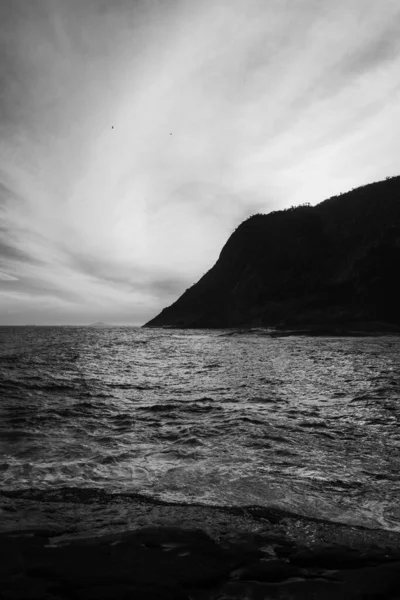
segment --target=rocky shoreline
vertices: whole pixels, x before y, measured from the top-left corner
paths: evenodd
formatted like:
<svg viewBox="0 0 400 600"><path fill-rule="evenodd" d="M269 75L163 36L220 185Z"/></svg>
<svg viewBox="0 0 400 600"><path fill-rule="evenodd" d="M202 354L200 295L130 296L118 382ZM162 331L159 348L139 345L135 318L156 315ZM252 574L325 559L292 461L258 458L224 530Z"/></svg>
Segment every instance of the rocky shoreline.
<svg viewBox="0 0 400 600"><path fill-rule="evenodd" d="M236 327L220 327L204 328L219 331L224 331L224 335L256 334L271 337L305 336L310 337L373 337L400 336L400 327L392 324L371 322L372 323L360 323L312 324L306 323L294 326L279 325L274 327L260 326L256 326L252 324L246 324ZM170 325L160 326L159 329L175 329L179 330L192 328ZM202 327L192 329L202 330Z"/></svg>
<svg viewBox="0 0 400 600"><path fill-rule="evenodd" d="M54 521L48 523L48 528L30 522L29 527L18 528L18 519L9 520L7 530L0 534L1 560L1 599L20 599L143 599L220 600L252 598L323 599L400 598L400 533L363 528L303 517L275 509L258 507L228 508L146 502L139 498L127 505L115 504L115 513L107 512L110 524L108 531L82 528L83 520L110 508L97 501L85 504L79 500L72 506L77 526L66 531L54 524L67 508L60 500L53 500ZM33 506L38 514L49 509L37 501ZM128 511L132 519L125 519Z"/></svg>

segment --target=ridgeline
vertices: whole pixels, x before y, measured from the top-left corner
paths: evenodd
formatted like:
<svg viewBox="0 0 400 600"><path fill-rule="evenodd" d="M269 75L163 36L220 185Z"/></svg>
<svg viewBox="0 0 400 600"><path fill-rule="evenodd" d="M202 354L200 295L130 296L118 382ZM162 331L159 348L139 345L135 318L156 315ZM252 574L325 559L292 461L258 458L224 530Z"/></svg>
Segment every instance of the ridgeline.
<svg viewBox="0 0 400 600"><path fill-rule="evenodd" d="M204 328L269 327L285 330L306 330L318 332L373 331L400 331L400 287L398 280L400 273L400 176L364 186L331 198L315 206L304 205L267 214L257 214L244 221L233 233L223 248L215 265L174 303L145 325L149 327Z"/></svg>

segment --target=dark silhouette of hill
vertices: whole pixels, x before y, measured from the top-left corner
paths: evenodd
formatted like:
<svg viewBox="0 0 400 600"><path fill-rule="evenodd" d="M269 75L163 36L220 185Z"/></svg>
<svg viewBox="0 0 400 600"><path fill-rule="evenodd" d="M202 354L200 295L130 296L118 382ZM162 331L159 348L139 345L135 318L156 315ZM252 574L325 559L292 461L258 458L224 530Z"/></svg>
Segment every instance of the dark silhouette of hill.
<svg viewBox="0 0 400 600"><path fill-rule="evenodd" d="M293 328L332 329L336 328L387 329L400 327L400 177L392 177L380 182L373 183L329 199L313 207L305 205L281 211L251 216L236 229L223 248L216 264L175 302L146 324L151 327L168 326L190 328L223 328L247 326L267 326L288 329Z"/></svg>

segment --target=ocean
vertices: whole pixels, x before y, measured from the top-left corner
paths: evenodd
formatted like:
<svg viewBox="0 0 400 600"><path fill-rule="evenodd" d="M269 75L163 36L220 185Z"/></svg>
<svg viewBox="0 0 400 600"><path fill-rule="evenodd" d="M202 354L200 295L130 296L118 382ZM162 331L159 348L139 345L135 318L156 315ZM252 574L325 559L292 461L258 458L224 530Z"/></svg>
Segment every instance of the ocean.
<svg viewBox="0 0 400 600"><path fill-rule="evenodd" d="M98 511L92 526L105 531L111 520L125 527L129 498L147 498L153 503L238 507L270 507L341 523L400 532L400 337L275 337L262 330L168 330L121 327L105 328L77 327L4 327L0 329L0 530L42 521L84 530L89 525L79 521L73 505L96 503ZM55 508L61 502L65 508L62 513Z"/></svg>

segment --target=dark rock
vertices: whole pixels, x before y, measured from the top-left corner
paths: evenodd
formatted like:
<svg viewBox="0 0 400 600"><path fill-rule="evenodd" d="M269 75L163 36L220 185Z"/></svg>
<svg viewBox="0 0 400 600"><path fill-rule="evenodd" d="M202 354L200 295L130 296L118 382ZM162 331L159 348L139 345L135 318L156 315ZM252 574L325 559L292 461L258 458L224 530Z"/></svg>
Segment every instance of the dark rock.
<svg viewBox="0 0 400 600"><path fill-rule="evenodd" d="M364 552L346 547L337 546L333 547L321 547L313 549L302 549L291 554L289 558L291 564L303 567L320 567L330 569L351 569L373 565L393 560L393 556L387 555L380 551L374 552L370 550Z"/></svg>
<svg viewBox="0 0 400 600"><path fill-rule="evenodd" d="M278 544L278 545L274 547L275 553L277 557L282 558L287 558L289 557L297 551L293 548L293 547L285 545Z"/></svg>
<svg viewBox="0 0 400 600"><path fill-rule="evenodd" d="M250 580L262 582L277 582L284 581L290 578L301 576L301 569L282 560L271 560L265 561L265 560L253 564L243 569L239 578L242 580Z"/></svg>
<svg viewBox="0 0 400 600"><path fill-rule="evenodd" d="M263 215L255 215L243 222L229 238L213 268L175 302L145 325L153 327L181 327L185 328L274 327L278 330L319 335L365 334L380 331L400 331L400 288L397 284L397 275L400 270L400 176L359 188L325 201L314 207L304 206Z"/></svg>
<svg viewBox="0 0 400 600"><path fill-rule="evenodd" d="M383 544L358 550L336 545L310 548L297 547L278 530L248 532L230 531L221 545L200 530L186 530L169 527L147 527L136 531L70 542L60 546L52 546L46 532L20 532L12 534L0 534L0 600L129 600L212 600L254 598L264 598L330 600L353 600L387 598L394 600L400 598L400 562L393 559L398 553L398 538L393 538L395 544L390 548ZM260 560L263 545L278 542L291 552L290 560Z"/></svg>
<svg viewBox="0 0 400 600"><path fill-rule="evenodd" d="M317 578L309 578L306 573L303 579L275 582L247 581L228 581L212 599L219 599L242 600L243 598L293 600L398 600L400 596L400 563L392 563L385 565L381 565L365 569L346 570L337 572L334 579L323 575Z"/></svg>
<svg viewBox="0 0 400 600"><path fill-rule="evenodd" d="M3 585L1 598L22 597L22 589L31 590L35 597L45 597L45 591L51 589L53 594L64 597L101 598L187 598L186 589L208 588L226 578L237 562L235 556L226 552L202 531L187 531L174 528L158 528L154 527L127 534L84 540L57 547L49 547L46 539L41 536L0 536L0 546L4 559L1 564L0 575ZM10 591L19 588L17 595ZM10 594L4 593L9 588Z"/></svg>

